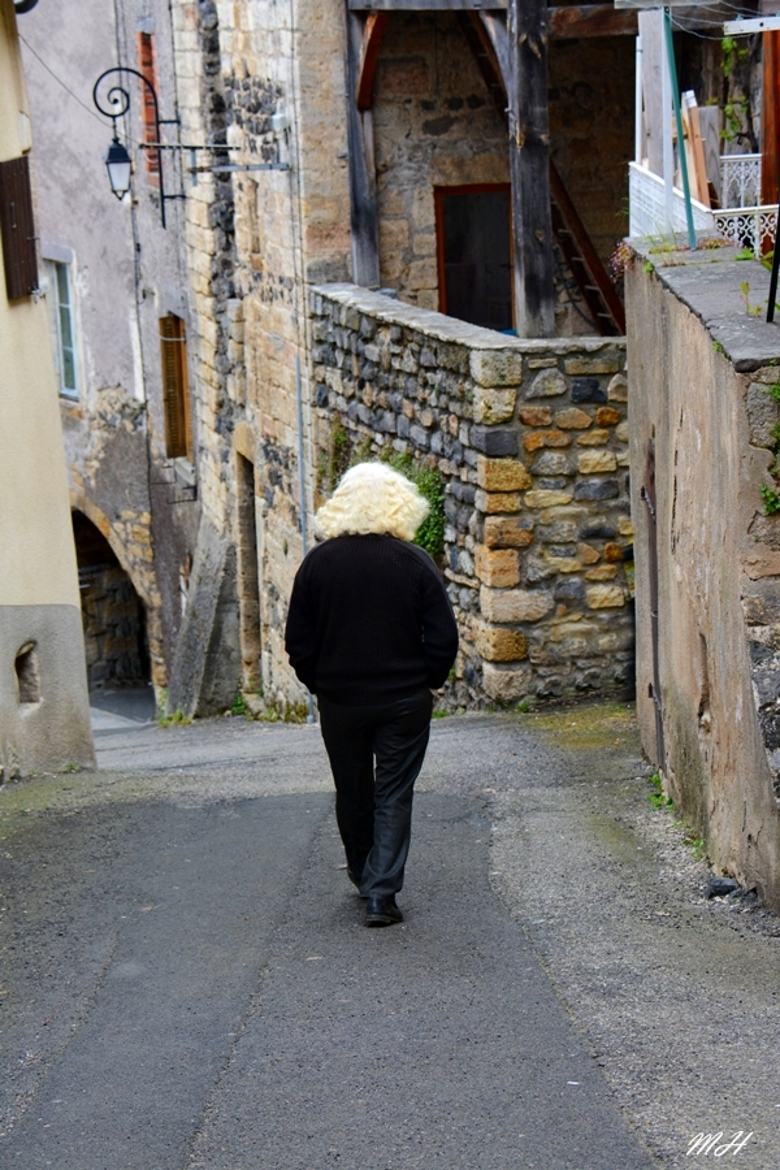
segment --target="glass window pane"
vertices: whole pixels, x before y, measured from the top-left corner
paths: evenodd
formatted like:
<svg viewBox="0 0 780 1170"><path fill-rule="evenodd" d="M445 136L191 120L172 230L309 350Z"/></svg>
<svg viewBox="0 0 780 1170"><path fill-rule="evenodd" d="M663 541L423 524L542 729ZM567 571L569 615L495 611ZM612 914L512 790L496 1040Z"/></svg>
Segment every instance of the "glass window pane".
<svg viewBox="0 0 780 1170"><path fill-rule="evenodd" d="M60 337L63 348L68 347L73 348L73 340L71 326L71 319L70 310L66 307L60 306Z"/></svg>
<svg viewBox="0 0 780 1170"><path fill-rule="evenodd" d="M55 264L57 276L58 297L61 305L70 305L69 284L67 266L61 263Z"/></svg>
<svg viewBox="0 0 780 1170"><path fill-rule="evenodd" d="M76 382L74 354L72 350L65 348L62 353L63 364L62 385L63 390L67 390L75 393L76 389Z"/></svg>

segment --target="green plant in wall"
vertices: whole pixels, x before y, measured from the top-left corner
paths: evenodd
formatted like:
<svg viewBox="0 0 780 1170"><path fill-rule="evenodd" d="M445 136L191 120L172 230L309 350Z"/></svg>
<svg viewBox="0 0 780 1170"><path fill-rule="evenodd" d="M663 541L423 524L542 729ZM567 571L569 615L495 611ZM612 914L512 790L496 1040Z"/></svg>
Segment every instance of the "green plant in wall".
<svg viewBox="0 0 780 1170"><path fill-rule="evenodd" d="M723 88L723 125L722 136L724 143L745 143L748 152L757 152L759 148L755 131L751 95L751 55L758 51L756 36L735 38L727 36L721 40Z"/></svg>
<svg viewBox="0 0 780 1170"><path fill-rule="evenodd" d="M384 461L415 483L421 493L430 504L430 512L427 518L419 528L415 538L415 543L427 551L436 562L441 562L444 552L444 529L445 525L444 508L444 479L436 468L416 463L408 453L392 452L383 457Z"/></svg>
<svg viewBox="0 0 780 1170"><path fill-rule="evenodd" d="M745 280L740 282L739 288L743 301L746 313L750 316L760 317L763 312L762 306L756 304L752 304L750 300L750 286L749 281Z"/></svg>
<svg viewBox="0 0 780 1170"><path fill-rule="evenodd" d="M780 513L780 422L776 422L773 426L771 432L772 443L771 448L774 458L773 464L769 469L769 474L774 482L761 484L759 491L761 496L764 515L771 516ZM780 382L766 386L766 391L776 403L780 403Z"/></svg>
<svg viewBox="0 0 780 1170"><path fill-rule="evenodd" d="M665 794L663 788L663 783L661 775L657 770L648 777L648 782L652 791L648 795L648 801L653 809L658 810L673 808L673 800Z"/></svg>
<svg viewBox="0 0 780 1170"><path fill-rule="evenodd" d="M336 418L330 430L328 446L320 465L320 477L322 489L328 492L333 490L341 477L350 465L352 453L352 443L349 434L340 419Z"/></svg>

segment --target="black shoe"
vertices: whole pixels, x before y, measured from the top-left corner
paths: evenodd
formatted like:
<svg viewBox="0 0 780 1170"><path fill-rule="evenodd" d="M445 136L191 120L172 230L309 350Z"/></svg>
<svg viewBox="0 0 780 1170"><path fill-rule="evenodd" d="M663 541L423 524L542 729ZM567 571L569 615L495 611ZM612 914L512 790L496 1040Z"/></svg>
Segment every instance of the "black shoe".
<svg viewBox="0 0 780 1170"><path fill-rule="evenodd" d="M384 927L403 921L403 915L396 903L393 895L371 895L367 897L365 925L369 927Z"/></svg>

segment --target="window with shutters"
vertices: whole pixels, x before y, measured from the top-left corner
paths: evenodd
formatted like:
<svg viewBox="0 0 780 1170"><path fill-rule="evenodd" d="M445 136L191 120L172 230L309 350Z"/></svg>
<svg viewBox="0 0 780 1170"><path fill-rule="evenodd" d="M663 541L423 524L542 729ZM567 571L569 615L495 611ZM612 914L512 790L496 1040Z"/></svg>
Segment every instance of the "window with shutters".
<svg viewBox="0 0 780 1170"><path fill-rule="evenodd" d="M185 327L184 321L172 313L160 319L161 354L166 447L166 454L170 457L191 457L192 449Z"/></svg>
<svg viewBox="0 0 780 1170"><path fill-rule="evenodd" d="M138 32L137 37L139 65L140 71L156 91L157 86L154 39L152 34L147 32ZM154 98L148 86L141 82L141 104L144 132L144 142L147 144L156 143L158 135L155 114ZM144 151L146 170L152 185L159 185L159 154L153 150Z"/></svg>
<svg viewBox="0 0 780 1170"><path fill-rule="evenodd" d="M38 287L36 244L28 156L21 157L0 163L0 231L7 296L10 301L31 295Z"/></svg>
<svg viewBox="0 0 780 1170"><path fill-rule="evenodd" d="M47 300L49 307L54 354L59 383L60 395L74 399L79 397L75 319L75 309L70 265L59 261L44 260L47 278Z"/></svg>

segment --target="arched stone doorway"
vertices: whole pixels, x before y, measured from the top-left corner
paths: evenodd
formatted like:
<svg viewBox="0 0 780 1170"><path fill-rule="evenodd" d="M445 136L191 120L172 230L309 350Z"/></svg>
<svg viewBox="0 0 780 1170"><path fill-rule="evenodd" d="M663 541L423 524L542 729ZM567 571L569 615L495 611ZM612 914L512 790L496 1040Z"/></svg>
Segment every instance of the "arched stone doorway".
<svg viewBox="0 0 780 1170"><path fill-rule="evenodd" d="M106 539L92 522L82 512L74 511L72 517L78 566L88 681L90 692L121 687L138 687L147 685L150 677L150 661L145 609L128 574L122 567Z"/></svg>

